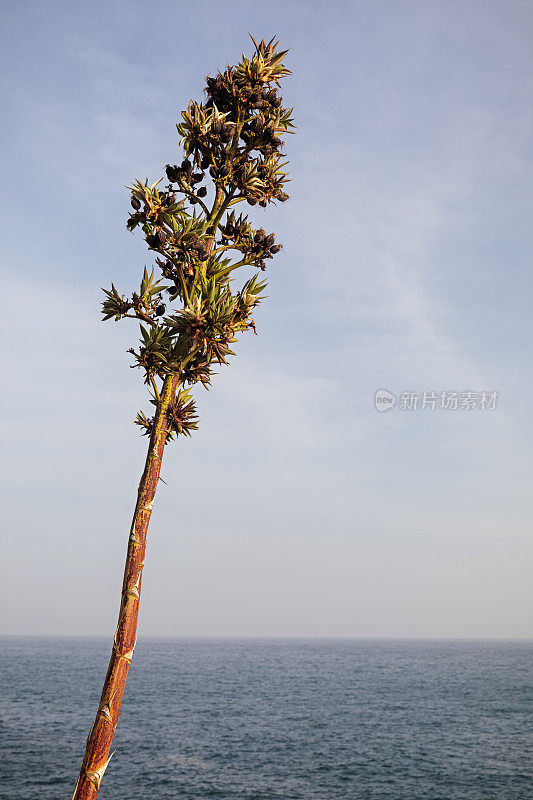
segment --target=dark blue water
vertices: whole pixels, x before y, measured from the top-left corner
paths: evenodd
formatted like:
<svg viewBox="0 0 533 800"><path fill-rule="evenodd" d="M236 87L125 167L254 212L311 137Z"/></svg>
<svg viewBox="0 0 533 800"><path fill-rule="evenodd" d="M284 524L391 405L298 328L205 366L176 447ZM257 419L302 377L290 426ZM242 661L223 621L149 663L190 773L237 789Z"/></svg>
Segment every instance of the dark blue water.
<svg viewBox="0 0 533 800"><path fill-rule="evenodd" d="M138 643L113 748L117 749L104 778L99 796L104 800L186 800L197 798L228 800L525 800L533 799L529 699L533 643L330 640L145 640ZM0 641L1 711L0 797L4 800L70 800L107 665L110 642L78 639L5 639Z"/></svg>

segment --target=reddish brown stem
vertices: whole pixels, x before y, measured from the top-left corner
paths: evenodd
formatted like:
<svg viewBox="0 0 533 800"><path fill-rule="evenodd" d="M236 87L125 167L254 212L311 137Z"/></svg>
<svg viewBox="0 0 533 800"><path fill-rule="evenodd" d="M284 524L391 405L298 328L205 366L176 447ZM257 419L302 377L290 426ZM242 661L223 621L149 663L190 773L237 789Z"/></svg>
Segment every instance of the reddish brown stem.
<svg viewBox="0 0 533 800"><path fill-rule="evenodd" d="M108 669L96 717L88 739L84 758L72 800L94 800L97 796L101 781L109 760L109 752L118 720L122 698L135 644L141 585L141 579L145 556L146 536L160 473L167 432L167 411L179 384L179 376L168 376L164 381L156 411L143 474L139 486L137 500L129 538L121 597L120 612Z"/></svg>

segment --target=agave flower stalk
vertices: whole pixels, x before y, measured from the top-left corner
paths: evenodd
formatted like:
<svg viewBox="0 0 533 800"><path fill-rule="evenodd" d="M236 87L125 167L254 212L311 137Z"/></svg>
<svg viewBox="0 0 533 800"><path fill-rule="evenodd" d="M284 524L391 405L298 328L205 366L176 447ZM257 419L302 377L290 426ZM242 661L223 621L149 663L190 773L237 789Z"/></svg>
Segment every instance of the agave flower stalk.
<svg viewBox="0 0 533 800"><path fill-rule="evenodd" d="M126 297L112 284L102 304L104 320L130 318L140 322L140 338L137 349L130 349L134 367L141 368L154 410L153 417L139 411L135 422L150 439L129 536L118 620L109 666L72 800L94 800L110 759L110 750L135 645L147 532L166 445L180 435L189 436L199 426L191 387L199 383L209 389L214 368L234 354L230 347L242 332L255 329L253 311L260 302L266 282L258 278L269 260L281 249L273 234L254 228L246 213L237 215L232 207L241 202L262 207L289 199L283 188L288 180L282 159L283 137L293 127L290 109L286 109L278 92L280 80L291 72L282 63L287 51L280 51L275 40L255 42L255 53L212 77L206 77L205 102L190 102L177 127L185 153L180 165L166 165L167 184L136 181L130 188L132 209L127 224L128 230L140 229L155 260L154 268L144 270L139 289ZM258 270L234 292L235 272L242 267L254 267Z"/></svg>

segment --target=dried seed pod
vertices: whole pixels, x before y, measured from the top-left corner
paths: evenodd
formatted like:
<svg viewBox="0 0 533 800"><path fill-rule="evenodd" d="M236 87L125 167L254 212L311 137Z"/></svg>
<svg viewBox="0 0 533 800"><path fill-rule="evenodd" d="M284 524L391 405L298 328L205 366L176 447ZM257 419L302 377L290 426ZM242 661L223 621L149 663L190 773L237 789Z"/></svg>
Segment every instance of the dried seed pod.
<svg viewBox="0 0 533 800"><path fill-rule="evenodd" d="M259 205L264 208L265 207L267 206L267 201L265 200L261 200L260 202L259 200Z"/></svg>
<svg viewBox="0 0 533 800"><path fill-rule="evenodd" d="M273 254L277 254L280 250L281 249L281 245L275 245L270 248L270 252Z"/></svg>
<svg viewBox="0 0 533 800"><path fill-rule="evenodd" d="M166 308L165 304L161 304L157 306L155 312L156 316L162 316L165 312Z"/></svg>
<svg viewBox="0 0 533 800"><path fill-rule="evenodd" d="M172 166L167 164L165 169L167 177L170 183L173 183L178 181L180 175L180 171L177 165Z"/></svg>
<svg viewBox="0 0 533 800"><path fill-rule="evenodd" d="M193 183L197 183L201 182L204 178L204 173L202 172L200 173L194 173L192 176L192 181Z"/></svg>
<svg viewBox="0 0 533 800"><path fill-rule="evenodd" d="M281 193L278 193L277 198L280 202L285 202L289 199L289 195L283 192L279 192Z"/></svg>
<svg viewBox="0 0 533 800"><path fill-rule="evenodd" d="M181 168L185 173L190 174L192 173L192 164L186 158L183 162L182 160Z"/></svg>
<svg viewBox="0 0 533 800"><path fill-rule="evenodd" d="M248 198L247 201L248 204L253 206L253 205L257 204L257 199L252 198Z"/></svg>
<svg viewBox="0 0 533 800"><path fill-rule="evenodd" d="M132 197L131 200L131 207L137 211L141 208L141 204L140 200L136 197Z"/></svg>
<svg viewBox="0 0 533 800"><path fill-rule="evenodd" d="M205 197L207 193L207 189L204 185L204 187L200 187L197 192L197 196L201 198Z"/></svg>
<svg viewBox="0 0 533 800"><path fill-rule="evenodd" d="M208 156L204 156L201 160L200 164L201 170L205 170L209 167L210 163L210 159Z"/></svg>

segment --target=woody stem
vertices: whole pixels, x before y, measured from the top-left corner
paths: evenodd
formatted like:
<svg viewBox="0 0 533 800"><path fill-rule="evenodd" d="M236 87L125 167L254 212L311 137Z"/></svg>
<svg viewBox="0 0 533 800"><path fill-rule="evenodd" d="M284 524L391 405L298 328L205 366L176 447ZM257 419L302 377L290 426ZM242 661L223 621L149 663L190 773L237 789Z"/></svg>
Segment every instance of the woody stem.
<svg viewBox="0 0 533 800"><path fill-rule="evenodd" d="M72 800L94 800L97 796L103 774L109 759L109 753L119 714L127 676L135 644L140 597L142 571L144 565L146 537L161 468L167 432L167 412L179 385L179 375L170 375L165 378L157 405L143 474L140 481L128 544L118 621L110 660L97 713L87 741L86 751Z"/></svg>

